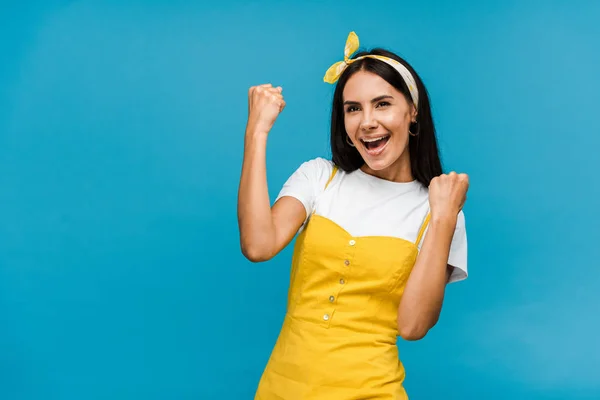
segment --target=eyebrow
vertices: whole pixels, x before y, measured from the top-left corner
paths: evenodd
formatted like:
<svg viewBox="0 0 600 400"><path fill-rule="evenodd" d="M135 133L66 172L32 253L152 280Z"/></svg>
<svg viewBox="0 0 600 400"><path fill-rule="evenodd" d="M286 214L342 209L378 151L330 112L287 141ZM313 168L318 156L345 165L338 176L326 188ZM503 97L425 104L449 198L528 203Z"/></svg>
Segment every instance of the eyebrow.
<svg viewBox="0 0 600 400"><path fill-rule="evenodd" d="M393 96L389 95L382 95L372 99L371 102L374 103L380 101L384 99L393 99ZM360 102L348 100L343 103L344 105L348 105L353 104L351 105L358 104Z"/></svg>

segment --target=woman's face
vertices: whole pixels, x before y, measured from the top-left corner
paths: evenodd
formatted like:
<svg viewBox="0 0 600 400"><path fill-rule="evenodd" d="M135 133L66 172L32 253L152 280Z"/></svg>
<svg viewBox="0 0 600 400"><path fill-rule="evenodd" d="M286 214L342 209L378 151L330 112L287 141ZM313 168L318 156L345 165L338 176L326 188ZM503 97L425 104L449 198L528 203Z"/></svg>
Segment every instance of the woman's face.
<svg viewBox="0 0 600 400"><path fill-rule="evenodd" d="M374 73L360 70L350 77L343 90L343 100L345 129L351 141L359 152L369 170L395 175L394 170L404 170L410 172L410 156L408 151L409 131L410 122L415 120L416 113L412 104L408 103L404 95L382 78ZM412 176L404 178L412 179Z"/></svg>

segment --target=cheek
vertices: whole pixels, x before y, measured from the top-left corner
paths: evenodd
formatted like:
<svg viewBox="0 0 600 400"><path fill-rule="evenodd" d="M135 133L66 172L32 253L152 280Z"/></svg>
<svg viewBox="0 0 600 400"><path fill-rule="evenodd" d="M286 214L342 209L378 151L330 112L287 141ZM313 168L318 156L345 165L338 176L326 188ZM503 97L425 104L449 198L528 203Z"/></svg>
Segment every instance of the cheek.
<svg viewBox="0 0 600 400"><path fill-rule="evenodd" d="M399 133L403 133L408 130L409 125L408 121L410 121L397 113L391 113L381 117L380 122L390 130Z"/></svg>
<svg viewBox="0 0 600 400"><path fill-rule="evenodd" d="M346 131L350 136L354 136L358 130L359 124L358 120L355 115L347 114L345 114L344 121Z"/></svg>

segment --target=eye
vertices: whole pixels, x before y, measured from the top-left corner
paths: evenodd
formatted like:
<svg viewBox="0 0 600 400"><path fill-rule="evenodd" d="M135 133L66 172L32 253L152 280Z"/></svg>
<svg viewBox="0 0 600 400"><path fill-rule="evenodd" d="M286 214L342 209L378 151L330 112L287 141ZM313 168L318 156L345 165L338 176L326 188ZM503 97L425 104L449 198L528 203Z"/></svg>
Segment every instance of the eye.
<svg viewBox="0 0 600 400"><path fill-rule="evenodd" d="M378 102L377 107L386 107L390 105L390 103L386 101L383 101L379 103Z"/></svg>
<svg viewBox="0 0 600 400"><path fill-rule="evenodd" d="M356 106L349 106L346 108L346 112L350 113L358 110L358 107Z"/></svg>

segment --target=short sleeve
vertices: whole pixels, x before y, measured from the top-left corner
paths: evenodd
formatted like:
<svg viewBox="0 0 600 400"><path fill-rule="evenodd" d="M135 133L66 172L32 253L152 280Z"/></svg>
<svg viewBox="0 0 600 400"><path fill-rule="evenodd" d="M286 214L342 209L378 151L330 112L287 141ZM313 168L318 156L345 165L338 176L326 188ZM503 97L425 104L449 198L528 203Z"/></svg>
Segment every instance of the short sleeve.
<svg viewBox="0 0 600 400"><path fill-rule="evenodd" d="M293 197L300 201L304 206L306 211L307 217L313 212L316 200L323 191L333 171L333 162L320 157L302 163L298 169L290 176L284 184L277 197L276 201L283 197L288 196Z"/></svg>
<svg viewBox="0 0 600 400"><path fill-rule="evenodd" d="M454 267L448 282L449 283L457 282L466 279L468 275L467 262L467 238L465 224L465 217L462 210L458 215L455 229L449 253L448 265ZM419 244L419 251L424 241L422 239ZM427 227L423 235L426 236L428 229Z"/></svg>
<svg viewBox="0 0 600 400"><path fill-rule="evenodd" d="M448 283L460 281L466 279L468 275L467 262L467 240L465 218L463 211L461 211L458 216L455 230L450 250L448 264L454 267Z"/></svg>

